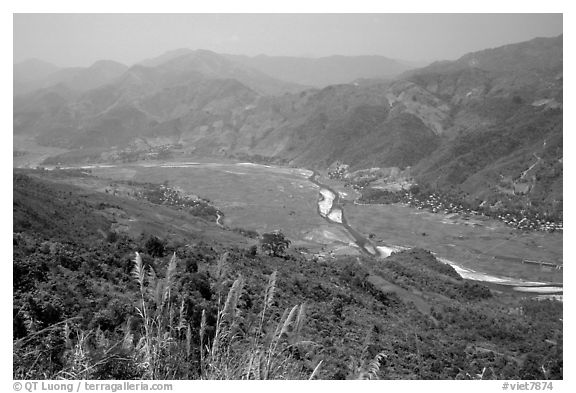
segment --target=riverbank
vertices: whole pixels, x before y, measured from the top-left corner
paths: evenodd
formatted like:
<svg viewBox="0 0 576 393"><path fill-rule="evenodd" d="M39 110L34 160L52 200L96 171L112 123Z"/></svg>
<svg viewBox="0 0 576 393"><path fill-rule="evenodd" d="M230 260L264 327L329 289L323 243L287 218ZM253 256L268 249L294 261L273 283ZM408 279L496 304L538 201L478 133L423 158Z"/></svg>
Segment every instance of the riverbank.
<svg viewBox="0 0 576 393"><path fill-rule="evenodd" d="M346 195L319 180L314 172L300 168L290 168L248 163L223 163L198 161L184 162L165 161L153 163L149 161L124 165L109 164L91 165L89 169L96 175L105 178L161 183L166 182L188 192L197 193L210 199L226 216L222 218L214 217L222 225L233 228L244 228L262 233L280 230L298 246L306 247L315 252L337 250L338 254L346 253L346 246L350 251L350 255L364 254L383 258L398 250L416 247L427 249L463 268L492 277L515 277L522 281L515 286L521 286L528 282L561 283L561 272L540 271L546 267L517 263L516 260L544 260L544 256L557 253L561 264L562 242L558 234L536 233L510 233L487 218L476 224L473 219L461 220L455 215L435 214L405 206L385 205L358 206L350 203L351 194ZM319 205L323 200L325 205L321 210Z"/></svg>
<svg viewBox="0 0 576 393"><path fill-rule="evenodd" d="M330 219L331 214L342 219L339 221L331 220L334 223L343 225L354 237L358 246L365 252L371 255L383 258L389 257L392 253L415 247L414 245L403 246L391 245L379 245L372 242L366 237L358 232L345 221L343 207L339 203L340 193L338 193L324 184L319 182L317 172L309 178L320 187L320 197L318 203L318 210L321 216L325 218ZM496 285L509 287L518 292L524 292L544 294L561 294L563 290L562 284L557 282L536 281L497 275L479 271L462 265L462 264L446 258L437 255L438 260L453 267L464 279L489 283Z"/></svg>

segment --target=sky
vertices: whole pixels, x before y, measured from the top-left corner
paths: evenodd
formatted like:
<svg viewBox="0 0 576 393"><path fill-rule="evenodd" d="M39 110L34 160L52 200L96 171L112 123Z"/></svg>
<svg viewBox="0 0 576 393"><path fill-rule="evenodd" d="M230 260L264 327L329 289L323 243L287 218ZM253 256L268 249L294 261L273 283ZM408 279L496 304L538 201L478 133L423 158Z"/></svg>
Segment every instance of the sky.
<svg viewBox="0 0 576 393"><path fill-rule="evenodd" d="M131 65L146 58L157 56L167 51L180 48L206 49L221 53L256 55L318 57L332 55L381 55L396 59L418 61L451 60L470 52L540 37L556 36L563 33L563 14L371 14L13 14L14 63L31 58L38 58L60 66L87 66L98 60L107 59Z"/></svg>

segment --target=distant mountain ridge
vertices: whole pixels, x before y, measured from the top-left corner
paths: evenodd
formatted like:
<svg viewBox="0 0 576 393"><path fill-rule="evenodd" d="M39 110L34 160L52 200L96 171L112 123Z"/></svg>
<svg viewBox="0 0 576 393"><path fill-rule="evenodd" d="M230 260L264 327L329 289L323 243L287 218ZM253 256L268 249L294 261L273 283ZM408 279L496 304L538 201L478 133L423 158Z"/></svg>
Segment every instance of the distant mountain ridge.
<svg viewBox="0 0 576 393"><path fill-rule="evenodd" d="M345 56L339 55L317 58L271 56L261 55L253 57L238 55L218 54L209 50L181 48L169 51L159 56L143 60L134 65L152 68L161 67L192 68L207 75L217 74L221 78L226 72L228 77L241 80L250 74L252 79L266 79L268 84L278 84L273 89L269 86L260 87L263 94L277 94L281 92L296 92L306 88L350 83L357 79L366 78L392 78L414 67L413 63L404 62L377 55L367 56ZM14 83L17 94L27 93L42 88L50 87L60 83L73 90L84 91L104 85L125 72L129 67L114 61L99 61L89 67L75 67L61 68L41 60L31 59L14 65Z"/></svg>
<svg viewBox="0 0 576 393"><path fill-rule="evenodd" d="M15 95L29 92L35 90L39 87L39 81L58 71L60 68L50 63L37 59L28 59L28 60L15 64L13 68L13 79L14 93Z"/></svg>
<svg viewBox="0 0 576 393"><path fill-rule="evenodd" d="M101 60L88 67L77 67L61 68L46 62L41 61L29 60L14 65L14 91L16 95L20 95L28 93L44 88L49 88L61 84L69 89L81 92L96 88L111 82L125 72L128 68L127 66L117 62L109 60Z"/></svg>
<svg viewBox="0 0 576 393"><path fill-rule="evenodd" d="M262 94L269 95L276 95L288 92L299 92L307 87L289 81L276 78L253 68L232 60L224 56L208 50L200 50L181 49L168 52L158 57L142 61L137 65L170 71L178 73L194 71L200 73L205 77L209 78L230 79L235 79Z"/></svg>
<svg viewBox="0 0 576 393"><path fill-rule="evenodd" d="M29 59L19 63L14 64L14 81L28 82L41 79L46 77L51 74L59 70L60 68L48 62L38 59Z"/></svg>
<svg viewBox="0 0 576 393"><path fill-rule="evenodd" d="M56 85L14 100L14 132L35 135L43 143L76 149L97 148L134 149L144 140L147 147L175 143L193 155L255 157L314 168L325 168L336 161L347 163L353 168L392 167L407 169L420 181L444 189L453 189L469 198L485 199L497 195L509 195L548 206L562 206L562 176L563 36L533 40L468 54L455 61L435 63L391 79L372 78L367 75L353 83L332 85L318 89L283 81L245 64L252 60L201 50L181 50L173 51L131 67L107 84L81 92Z"/></svg>
<svg viewBox="0 0 576 393"><path fill-rule="evenodd" d="M228 58L256 69L279 79L321 88L329 85L350 83L359 78L392 78L413 67L400 61L381 56L343 56L339 55L317 58L289 57L259 55L254 57L235 55L224 55Z"/></svg>

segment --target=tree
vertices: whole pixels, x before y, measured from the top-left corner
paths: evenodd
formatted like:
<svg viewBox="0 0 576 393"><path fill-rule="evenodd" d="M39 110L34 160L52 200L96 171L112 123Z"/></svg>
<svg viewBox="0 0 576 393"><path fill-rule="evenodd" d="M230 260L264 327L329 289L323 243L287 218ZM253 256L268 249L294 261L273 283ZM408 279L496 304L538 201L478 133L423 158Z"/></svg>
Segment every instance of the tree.
<svg viewBox="0 0 576 393"><path fill-rule="evenodd" d="M275 231L271 233L267 233L263 234L260 243L262 251L272 256L281 257L285 255L285 250L290 246L291 241L286 238L280 231Z"/></svg>
<svg viewBox="0 0 576 393"><path fill-rule="evenodd" d="M257 247L256 245L252 245L252 246L247 249L249 250L246 250L245 255L250 258L255 258L257 255Z"/></svg>
<svg viewBox="0 0 576 393"><path fill-rule="evenodd" d="M146 251L150 256L155 257L163 257L165 254L165 242L164 242L155 236L150 236L148 240L146 241L145 246Z"/></svg>

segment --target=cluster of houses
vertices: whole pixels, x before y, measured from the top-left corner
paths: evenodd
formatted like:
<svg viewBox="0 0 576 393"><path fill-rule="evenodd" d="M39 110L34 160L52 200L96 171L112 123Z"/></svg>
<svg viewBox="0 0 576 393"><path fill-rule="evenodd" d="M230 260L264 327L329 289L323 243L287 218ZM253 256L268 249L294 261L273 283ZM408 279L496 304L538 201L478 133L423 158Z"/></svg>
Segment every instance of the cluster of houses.
<svg viewBox="0 0 576 393"><path fill-rule="evenodd" d="M490 208L482 207L477 210L470 209L465 207L461 204L443 199L439 194L430 194L425 198L420 198L410 192L406 192L401 201L419 209L426 209L434 213L441 213L448 214L452 213L467 214L487 216L501 221L508 225L521 230L534 230L551 232L564 230L562 221L558 222L551 221L537 216L533 217L526 216L521 213L501 213L490 211Z"/></svg>
<svg viewBox="0 0 576 393"><path fill-rule="evenodd" d="M186 195L184 195L179 191L166 185L158 185L158 186L147 188L144 190L139 192L137 196L156 204L162 204L174 207L183 208L192 207L201 202L198 198Z"/></svg>
<svg viewBox="0 0 576 393"><path fill-rule="evenodd" d="M102 153L101 158L106 161L115 162L121 162L125 163L143 160L160 160L172 158L174 149L178 149L182 147L180 144L166 144L152 147L136 145L120 150L114 150Z"/></svg>
<svg viewBox="0 0 576 393"><path fill-rule="evenodd" d="M362 180L358 181L350 182L345 183L345 186L349 186L350 187L356 191L361 192L365 187L369 186L372 181L373 180L365 179L367 180Z"/></svg>
<svg viewBox="0 0 576 393"><path fill-rule="evenodd" d="M211 205L209 201L192 195L184 195L179 191L166 185L154 185L153 187L149 187L137 193L137 198L145 199L152 203L165 205L177 208L178 209L185 209L189 213L193 215L210 219L218 220L218 216L221 214L216 208Z"/></svg>
<svg viewBox="0 0 576 393"><path fill-rule="evenodd" d="M435 213L473 215L487 216L501 221L508 225L521 230L535 230L548 232L563 231L563 224L562 220L557 221L537 215L520 212L512 212L502 213L504 207L501 202L495 206L489 206L485 201L476 209L469 208L451 198L434 193L416 194L406 190L414 184L410 181L399 184L398 173L379 173L385 170L390 170L390 168L382 169L378 168L354 172L359 176L351 176L348 165L337 162L328 169L328 178L346 181L345 185L359 192L369 186L394 193L396 197L389 199L393 202L400 201L418 209L425 209ZM385 180L389 177L393 178L392 184L398 185L396 188L390 187ZM381 178L383 174L389 176Z"/></svg>
<svg viewBox="0 0 576 393"><path fill-rule="evenodd" d="M155 147L144 153L142 159L145 160L154 160L167 159L172 157L172 150L179 147L181 145L163 145L161 146Z"/></svg>
<svg viewBox="0 0 576 393"><path fill-rule="evenodd" d="M477 211L466 208L460 204L444 201L438 194L429 194L424 200L407 191L404 195L404 202L418 209L427 209L434 213L442 212L446 214L457 213L478 214Z"/></svg>
<svg viewBox="0 0 576 393"><path fill-rule="evenodd" d="M344 180L349 170L349 165L338 162L332 164L330 168L328 168L328 172L327 174L330 179L339 180Z"/></svg>
<svg viewBox="0 0 576 393"><path fill-rule="evenodd" d="M550 232L559 231L563 230L563 222L554 222L547 220L543 218L531 218L525 217L519 218L509 213L497 215L497 218L509 225L515 227L519 229L528 230L536 230Z"/></svg>

